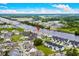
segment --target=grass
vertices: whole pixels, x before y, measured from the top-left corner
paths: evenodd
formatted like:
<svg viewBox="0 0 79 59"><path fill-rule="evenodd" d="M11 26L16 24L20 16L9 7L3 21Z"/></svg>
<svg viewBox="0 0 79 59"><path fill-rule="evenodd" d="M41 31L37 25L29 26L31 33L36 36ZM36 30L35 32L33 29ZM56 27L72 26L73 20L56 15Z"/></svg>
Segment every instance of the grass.
<svg viewBox="0 0 79 59"><path fill-rule="evenodd" d="M43 45L39 45L41 46L36 46L38 50L41 50L45 55L46 56L50 55L51 54L55 52L53 51L49 48Z"/></svg>
<svg viewBox="0 0 79 59"><path fill-rule="evenodd" d="M21 39L19 39L23 36L21 35L13 35L12 38L11 38L13 42L21 41Z"/></svg>
<svg viewBox="0 0 79 59"><path fill-rule="evenodd" d="M71 28L67 28L69 27L65 28L59 28L56 30L63 32L70 33L74 34L76 29L78 29L73 27Z"/></svg>
<svg viewBox="0 0 79 59"><path fill-rule="evenodd" d="M25 30L21 28L0 28L0 31L5 30L12 32L10 31L14 30L17 30L21 32Z"/></svg>
<svg viewBox="0 0 79 59"><path fill-rule="evenodd" d="M77 48L78 52L79 54L79 48Z"/></svg>
<svg viewBox="0 0 79 59"><path fill-rule="evenodd" d="M50 38L46 36L41 39L44 41L50 42L51 40L51 38Z"/></svg>
<svg viewBox="0 0 79 59"><path fill-rule="evenodd" d="M21 28L17 28L14 30L17 30L21 32L25 30Z"/></svg>
<svg viewBox="0 0 79 59"><path fill-rule="evenodd" d="M13 19L22 20L28 20L28 18L24 17L26 18L15 18Z"/></svg>

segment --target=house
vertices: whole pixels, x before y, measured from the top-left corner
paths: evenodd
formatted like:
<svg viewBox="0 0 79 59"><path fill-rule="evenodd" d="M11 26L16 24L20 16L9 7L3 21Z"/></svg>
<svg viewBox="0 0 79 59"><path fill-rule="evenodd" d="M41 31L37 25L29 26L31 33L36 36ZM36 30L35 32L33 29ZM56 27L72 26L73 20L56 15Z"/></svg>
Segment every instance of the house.
<svg viewBox="0 0 79 59"><path fill-rule="evenodd" d="M8 53L9 55L10 56L21 56L20 49L21 48L16 48L12 50Z"/></svg>
<svg viewBox="0 0 79 59"><path fill-rule="evenodd" d="M12 30L13 33L17 35L21 34L18 32L20 31L15 30Z"/></svg>
<svg viewBox="0 0 79 59"><path fill-rule="evenodd" d="M1 33L8 33L8 31L4 30L2 30Z"/></svg>
<svg viewBox="0 0 79 59"><path fill-rule="evenodd" d="M44 53L41 51L38 50L34 52L30 52L30 56L44 56Z"/></svg>
<svg viewBox="0 0 79 59"><path fill-rule="evenodd" d="M9 38L13 35L11 34L13 33L9 32L4 34L3 33L4 39L11 39Z"/></svg>

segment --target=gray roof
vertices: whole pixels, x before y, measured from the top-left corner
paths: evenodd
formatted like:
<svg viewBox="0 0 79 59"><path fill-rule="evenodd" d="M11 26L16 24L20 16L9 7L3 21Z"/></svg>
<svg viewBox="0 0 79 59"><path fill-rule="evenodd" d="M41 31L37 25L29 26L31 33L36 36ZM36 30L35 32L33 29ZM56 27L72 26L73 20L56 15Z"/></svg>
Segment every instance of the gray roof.
<svg viewBox="0 0 79 59"><path fill-rule="evenodd" d="M44 29L40 29L40 32L44 33L48 35L56 36L64 39L73 40L74 42L74 40L78 42L79 42L79 36L75 36L74 34L65 33L63 32L59 32L51 30L51 31ZM18 22L19 21L15 21L16 24L12 24L18 26L18 27L22 27L22 28L31 30L32 31L36 31L36 28L32 26L26 25L23 24ZM1 20L0 18L1 21L4 21L2 20L4 19L6 18L1 18L3 19ZM10 20L8 19L6 19L6 20ZM10 21L12 21L11 19ZM21 26L22 25L24 26Z"/></svg>

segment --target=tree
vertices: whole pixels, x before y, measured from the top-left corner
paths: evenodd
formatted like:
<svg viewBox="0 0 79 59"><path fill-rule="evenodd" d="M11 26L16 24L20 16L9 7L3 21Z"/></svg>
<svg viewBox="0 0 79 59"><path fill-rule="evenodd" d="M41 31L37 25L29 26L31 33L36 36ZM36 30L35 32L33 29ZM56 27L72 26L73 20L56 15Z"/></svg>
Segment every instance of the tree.
<svg viewBox="0 0 79 59"><path fill-rule="evenodd" d="M79 54L76 48L71 49L73 48L69 49L68 49L66 53L67 56L78 56Z"/></svg>
<svg viewBox="0 0 79 59"><path fill-rule="evenodd" d="M2 38L0 38L0 43L3 43L4 39Z"/></svg>
<svg viewBox="0 0 79 59"><path fill-rule="evenodd" d="M37 46L42 44L42 40L40 39L35 39L34 41L34 45Z"/></svg>
<svg viewBox="0 0 79 59"><path fill-rule="evenodd" d="M50 30L51 27L49 25L46 29Z"/></svg>
<svg viewBox="0 0 79 59"><path fill-rule="evenodd" d="M77 31L79 30L75 31L75 35L79 35L79 31Z"/></svg>
<svg viewBox="0 0 79 59"><path fill-rule="evenodd" d="M8 55L9 51L5 51L5 55L3 56L10 56Z"/></svg>

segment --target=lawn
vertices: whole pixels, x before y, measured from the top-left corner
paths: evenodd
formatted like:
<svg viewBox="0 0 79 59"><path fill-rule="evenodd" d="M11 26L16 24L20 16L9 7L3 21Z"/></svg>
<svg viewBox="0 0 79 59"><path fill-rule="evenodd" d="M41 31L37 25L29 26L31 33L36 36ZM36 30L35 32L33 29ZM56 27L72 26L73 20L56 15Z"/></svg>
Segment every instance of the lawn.
<svg viewBox="0 0 79 59"><path fill-rule="evenodd" d="M17 30L21 32L23 32L25 30L21 28L17 28L14 30Z"/></svg>
<svg viewBox="0 0 79 59"><path fill-rule="evenodd" d="M45 55L46 56L51 54L55 52L53 51L49 48L43 45L39 45L41 46L36 46L38 50L41 50Z"/></svg>
<svg viewBox="0 0 79 59"><path fill-rule="evenodd" d="M5 30L12 32L10 31L14 30L17 30L21 32L25 30L21 28L0 28L0 31Z"/></svg>
<svg viewBox="0 0 79 59"><path fill-rule="evenodd" d="M21 39L19 39L23 36L21 35L13 35L12 38L11 38L13 42L21 41Z"/></svg>
<svg viewBox="0 0 79 59"><path fill-rule="evenodd" d="M51 38L46 36L41 39L44 41L50 42L51 40Z"/></svg>
<svg viewBox="0 0 79 59"><path fill-rule="evenodd" d="M74 33L77 28L71 27L73 28L69 28L67 27L65 28L59 28L56 30L63 32L70 33L74 34Z"/></svg>

